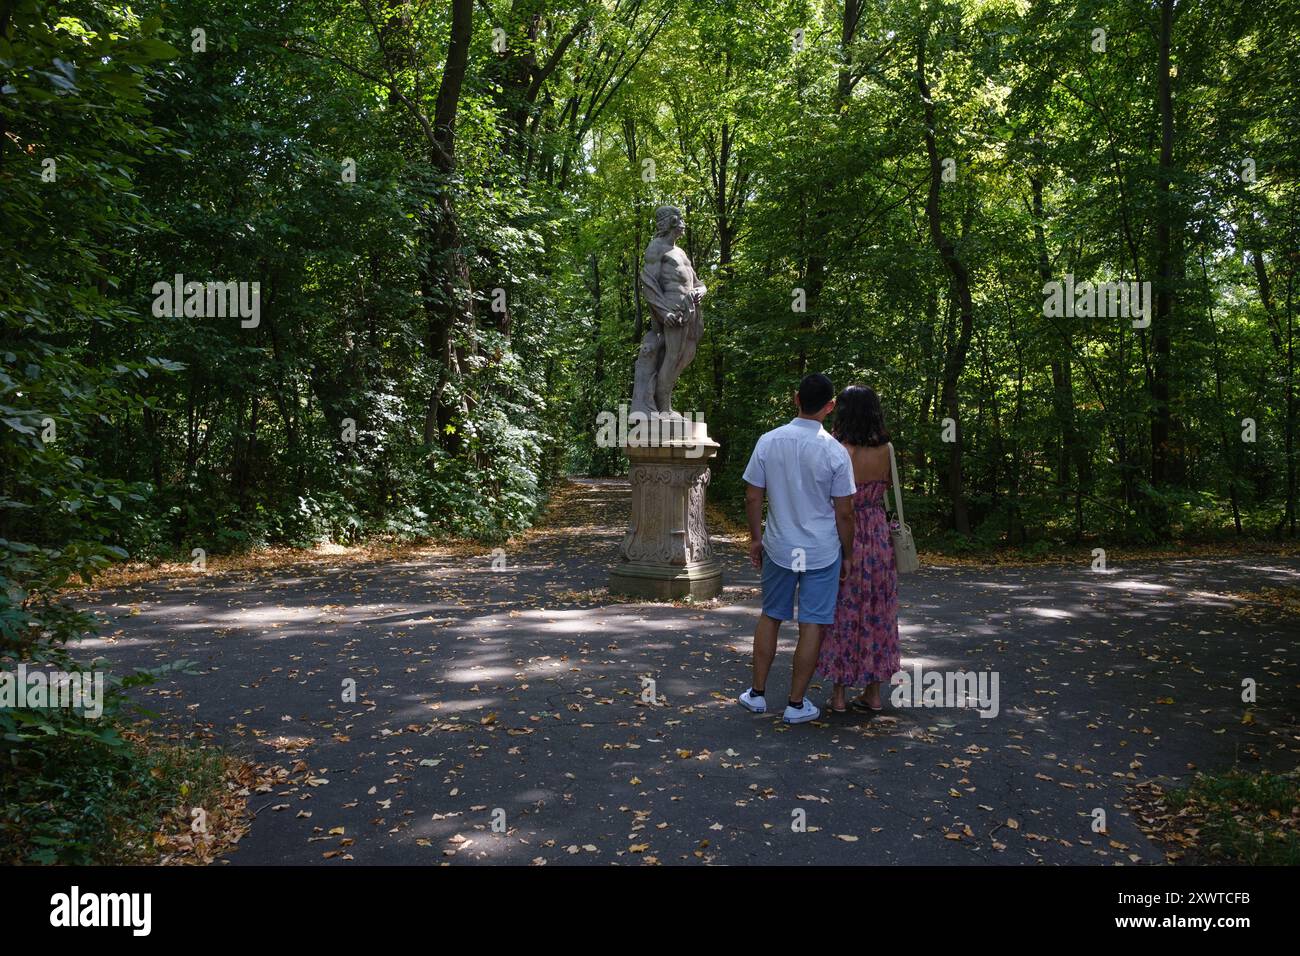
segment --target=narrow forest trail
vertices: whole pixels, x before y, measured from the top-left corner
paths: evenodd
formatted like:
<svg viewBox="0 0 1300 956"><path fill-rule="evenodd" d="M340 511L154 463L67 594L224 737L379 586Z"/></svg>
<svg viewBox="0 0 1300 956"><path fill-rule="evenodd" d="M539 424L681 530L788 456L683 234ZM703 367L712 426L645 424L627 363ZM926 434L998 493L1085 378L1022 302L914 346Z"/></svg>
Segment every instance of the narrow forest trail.
<svg viewBox="0 0 1300 956"><path fill-rule="evenodd" d="M748 685L749 638L758 606L757 580L738 542L717 541L728 585L719 601L697 606L612 603L603 590L625 518L626 483L589 480L567 488L545 524L506 550L506 568L494 572L489 555L328 565L157 582L84 597L102 621L101 635L81 647L124 668L189 658L199 675L177 675L143 692L150 706L260 763L295 766L294 783L249 800L257 816L231 864L650 863L1154 863L1164 859L1124 809L1127 788L1233 764L1294 767L1300 692L1293 622L1241 594L1300 582L1300 559L1165 560L1110 570L928 568L902 582L903 663L944 670L997 671L1001 710L989 720L970 709L892 709L875 718L835 717L795 728L740 710L733 698ZM774 699L787 690L793 629L787 624L770 689ZM1259 682L1251 724L1243 724L1242 678ZM642 677L655 679L660 704L641 703ZM1097 806L1109 816L1107 835L1089 829ZM348 678L356 681L357 703L341 700ZM496 808L504 811L507 833L491 831ZM804 810L807 833L791 827Z"/></svg>

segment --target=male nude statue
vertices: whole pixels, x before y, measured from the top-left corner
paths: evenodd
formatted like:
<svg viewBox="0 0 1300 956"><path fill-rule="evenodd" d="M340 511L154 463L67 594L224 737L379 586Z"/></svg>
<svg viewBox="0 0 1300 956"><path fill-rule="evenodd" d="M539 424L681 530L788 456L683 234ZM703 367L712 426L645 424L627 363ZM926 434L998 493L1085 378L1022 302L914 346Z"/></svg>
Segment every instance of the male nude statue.
<svg viewBox="0 0 1300 956"><path fill-rule="evenodd" d="M672 391L680 375L693 359L703 330L699 306L706 289L698 280L689 257L675 242L684 233L684 218L676 207L662 206L655 213L656 234L647 247L639 277L643 295L651 307L652 321L639 350L635 371L632 411L670 413Z"/></svg>

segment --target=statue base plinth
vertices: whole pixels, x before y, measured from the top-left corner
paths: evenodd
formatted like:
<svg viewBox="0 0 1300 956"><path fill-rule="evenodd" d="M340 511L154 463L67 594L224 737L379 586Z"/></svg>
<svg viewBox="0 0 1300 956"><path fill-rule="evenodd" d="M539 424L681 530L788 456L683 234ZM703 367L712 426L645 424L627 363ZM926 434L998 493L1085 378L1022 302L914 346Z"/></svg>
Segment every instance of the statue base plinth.
<svg viewBox="0 0 1300 956"><path fill-rule="evenodd" d="M629 459L629 479L631 483L631 512L629 528L619 549L619 561L611 571L609 588L612 594L656 600L673 600L689 597L702 600L714 597L722 591L721 565L714 556L705 519L706 490L710 477L709 461L716 456L719 445L708 438L706 424L675 416L654 414L646 441L630 440L622 449Z"/></svg>
<svg viewBox="0 0 1300 956"><path fill-rule="evenodd" d="M709 600L722 592L721 566L716 561L675 569L669 567L628 562L615 567L611 572L609 586L611 593L622 596L660 601L672 601L689 597L695 600Z"/></svg>

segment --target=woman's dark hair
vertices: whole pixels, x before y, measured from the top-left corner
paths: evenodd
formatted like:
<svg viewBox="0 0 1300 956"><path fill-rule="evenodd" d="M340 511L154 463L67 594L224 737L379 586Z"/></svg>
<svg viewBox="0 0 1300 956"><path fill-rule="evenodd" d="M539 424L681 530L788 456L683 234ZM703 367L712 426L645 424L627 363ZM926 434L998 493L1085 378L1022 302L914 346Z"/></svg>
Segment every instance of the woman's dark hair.
<svg viewBox="0 0 1300 956"><path fill-rule="evenodd" d="M832 432L836 439L851 445L874 447L889 443L890 437L885 425L883 410L877 393L869 387L858 385L850 385L841 392L836 401L834 422Z"/></svg>

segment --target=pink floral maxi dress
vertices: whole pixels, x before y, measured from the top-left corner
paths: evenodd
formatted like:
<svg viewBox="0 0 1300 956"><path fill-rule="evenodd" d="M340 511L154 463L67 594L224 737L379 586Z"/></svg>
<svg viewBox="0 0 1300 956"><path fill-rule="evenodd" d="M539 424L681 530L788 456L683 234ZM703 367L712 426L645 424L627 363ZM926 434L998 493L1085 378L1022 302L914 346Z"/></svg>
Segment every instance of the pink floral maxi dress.
<svg viewBox="0 0 1300 956"><path fill-rule="evenodd" d="M854 569L840 585L834 622L825 629L817 669L819 674L837 683L854 686L887 681L900 669L898 623L897 572L888 519L884 508L885 480L858 483L854 497Z"/></svg>

